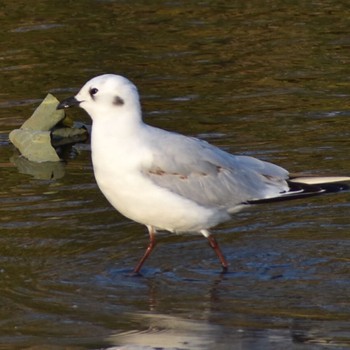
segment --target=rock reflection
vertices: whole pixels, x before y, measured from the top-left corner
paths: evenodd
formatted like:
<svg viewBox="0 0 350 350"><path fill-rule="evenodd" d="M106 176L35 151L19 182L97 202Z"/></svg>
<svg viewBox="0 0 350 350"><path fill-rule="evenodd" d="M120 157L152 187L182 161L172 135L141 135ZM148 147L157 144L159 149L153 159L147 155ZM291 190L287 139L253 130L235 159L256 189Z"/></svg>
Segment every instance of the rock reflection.
<svg viewBox="0 0 350 350"><path fill-rule="evenodd" d="M41 162L43 163L32 162L23 157L18 154L14 154L10 159L10 163L11 162L16 165L17 168L20 173L33 176L36 179L44 180L48 180L59 179L63 177L65 173L65 166L63 162Z"/></svg>

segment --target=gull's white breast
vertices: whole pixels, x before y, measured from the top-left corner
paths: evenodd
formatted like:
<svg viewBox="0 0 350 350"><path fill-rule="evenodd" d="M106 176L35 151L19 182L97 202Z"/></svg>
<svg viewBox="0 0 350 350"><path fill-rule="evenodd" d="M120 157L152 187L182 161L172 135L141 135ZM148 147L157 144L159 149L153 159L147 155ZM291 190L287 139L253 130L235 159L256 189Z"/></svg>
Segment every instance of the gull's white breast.
<svg viewBox="0 0 350 350"><path fill-rule="evenodd" d="M148 147L148 137L146 137L146 129L140 128L137 132L126 135L122 133L115 133L103 123L94 122L92 137L92 158L95 176L98 186L111 204L123 215L137 222L144 224L171 231L199 231L213 226L229 218L229 214L224 209L204 207L194 202L153 183L149 178L143 175L142 168L152 161L152 154L151 147Z"/></svg>

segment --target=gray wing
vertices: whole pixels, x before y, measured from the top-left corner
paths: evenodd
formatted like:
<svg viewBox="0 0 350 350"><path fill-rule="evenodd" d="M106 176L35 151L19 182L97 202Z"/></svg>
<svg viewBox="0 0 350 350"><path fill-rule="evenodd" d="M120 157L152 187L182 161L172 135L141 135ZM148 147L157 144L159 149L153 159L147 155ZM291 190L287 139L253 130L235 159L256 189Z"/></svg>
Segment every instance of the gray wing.
<svg viewBox="0 0 350 350"><path fill-rule="evenodd" d="M174 133L170 133L160 129L152 128L150 144L152 153L152 160L141 171L155 183L171 191L205 206L224 207L229 211L234 209L237 205L253 200L276 197L289 190L286 180L289 173L284 169L271 163L265 162L252 157L244 156L235 156L219 149L203 141Z"/></svg>

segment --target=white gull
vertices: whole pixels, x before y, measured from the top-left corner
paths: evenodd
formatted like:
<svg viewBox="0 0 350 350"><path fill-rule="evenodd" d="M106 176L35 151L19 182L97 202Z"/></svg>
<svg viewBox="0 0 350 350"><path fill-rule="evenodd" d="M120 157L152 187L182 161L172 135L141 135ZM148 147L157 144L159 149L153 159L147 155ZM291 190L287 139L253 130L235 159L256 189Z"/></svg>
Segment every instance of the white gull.
<svg viewBox="0 0 350 350"><path fill-rule="evenodd" d="M154 247L156 230L165 230L178 233L185 232L197 232L206 237L219 258L223 269L227 270L228 264L215 239L209 230L220 223L230 220L232 214L250 205L296 198L341 190L347 187L339 182L350 181L350 177L314 177L310 176L296 177L291 176L288 171L276 165L252 157L232 155L204 141L147 125L143 122L139 95L136 87L127 79L119 75L105 74L89 80L76 95L61 102L57 109L79 106L89 114L93 122L91 140L93 168L97 184L110 203L122 214L132 220L147 226L150 238L150 242L144 255L133 271L137 274Z"/></svg>

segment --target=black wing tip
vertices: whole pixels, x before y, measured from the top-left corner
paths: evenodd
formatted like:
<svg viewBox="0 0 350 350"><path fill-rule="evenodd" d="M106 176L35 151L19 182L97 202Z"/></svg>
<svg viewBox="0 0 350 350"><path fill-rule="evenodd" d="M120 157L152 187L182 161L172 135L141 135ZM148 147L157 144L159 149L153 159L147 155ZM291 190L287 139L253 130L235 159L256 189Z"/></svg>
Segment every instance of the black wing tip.
<svg viewBox="0 0 350 350"><path fill-rule="evenodd" d="M331 193L349 190L350 186L347 184L341 182L323 183L312 185L299 182L287 181L288 184L292 192L293 191L298 190L302 190L305 192L311 192L320 191L320 190L324 193Z"/></svg>
<svg viewBox="0 0 350 350"><path fill-rule="evenodd" d="M246 204L261 204L279 202L289 200L315 196L327 193L335 193L348 190L350 189L350 187L348 184L340 183L328 183L313 185L295 182L287 181L290 188L290 192L282 193L281 196L247 201Z"/></svg>

